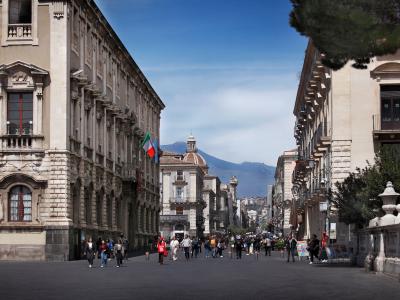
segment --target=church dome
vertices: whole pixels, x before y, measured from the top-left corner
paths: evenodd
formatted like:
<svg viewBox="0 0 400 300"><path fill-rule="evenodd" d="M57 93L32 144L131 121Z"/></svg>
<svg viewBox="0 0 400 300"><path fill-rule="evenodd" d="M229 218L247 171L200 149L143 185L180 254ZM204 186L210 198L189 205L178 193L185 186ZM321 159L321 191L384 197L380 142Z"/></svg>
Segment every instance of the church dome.
<svg viewBox="0 0 400 300"><path fill-rule="evenodd" d="M206 161L203 157L203 156L198 153L196 145L196 141L194 137L195 136L190 135L187 139L187 147L185 155L184 153L183 161L189 163L191 163L200 167L207 173L208 169L208 167Z"/></svg>

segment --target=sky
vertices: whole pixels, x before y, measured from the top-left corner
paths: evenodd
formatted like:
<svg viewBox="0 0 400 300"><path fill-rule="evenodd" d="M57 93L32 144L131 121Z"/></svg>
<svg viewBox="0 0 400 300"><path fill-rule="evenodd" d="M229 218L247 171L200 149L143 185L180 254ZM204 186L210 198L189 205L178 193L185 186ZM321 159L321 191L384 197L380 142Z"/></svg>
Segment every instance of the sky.
<svg viewBox="0 0 400 300"><path fill-rule="evenodd" d="M95 0L103 13L166 106L161 116L161 145L185 140L192 133L196 138L198 147L211 155L233 162L261 162L276 166L277 157L285 150L296 148L293 136L294 118L292 113L304 56L307 40L289 26L290 0Z"/></svg>

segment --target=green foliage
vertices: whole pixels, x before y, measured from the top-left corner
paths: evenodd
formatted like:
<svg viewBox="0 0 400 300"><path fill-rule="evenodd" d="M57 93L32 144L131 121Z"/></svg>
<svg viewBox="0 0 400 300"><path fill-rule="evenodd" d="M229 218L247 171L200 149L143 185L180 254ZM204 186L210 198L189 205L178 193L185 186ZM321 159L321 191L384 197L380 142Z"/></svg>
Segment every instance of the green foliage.
<svg viewBox="0 0 400 300"><path fill-rule="evenodd" d="M354 60L353 67L364 70L372 57L395 53L400 47L400 0L292 0L293 9L290 15L290 24L301 34L310 37L317 49L325 55L322 62L328 67L337 70L341 68L349 61Z"/></svg>
<svg viewBox="0 0 400 300"><path fill-rule="evenodd" d="M237 235L242 235L246 233L247 232L246 229L239 227L235 225L229 225L228 227L228 231L230 234Z"/></svg>
<svg viewBox="0 0 400 300"><path fill-rule="evenodd" d="M337 190L334 194L333 201L334 206L338 208L340 221L349 224L355 224L359 226L363 226L381 210L382 202L378 195L383 192L387 182L391 181L396 189L400 191L400 153L399 149L393 146L387 145L381 148L379 153L375 156L375 165L369 165L363 169L358 169L356 173L351 173L342 183L336 183Z"/></svg>
<svg viewBox="0 0 400 300"><path fill-rule="evenodd" d="M275 247L279 250L283 249L285 246L285 241L282 239L280 239L276 241Z"/></svg>

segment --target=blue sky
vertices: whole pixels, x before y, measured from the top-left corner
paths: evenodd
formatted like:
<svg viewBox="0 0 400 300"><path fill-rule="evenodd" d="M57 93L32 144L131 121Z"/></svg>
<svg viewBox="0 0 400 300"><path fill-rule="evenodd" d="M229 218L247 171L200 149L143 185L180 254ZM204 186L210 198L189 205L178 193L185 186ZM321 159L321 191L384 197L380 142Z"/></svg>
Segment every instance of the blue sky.
<svg viewBox="0 0 400 300"><path fill-rule="evenodd" d="M290 0L95 0L100 8L167 107L162 113L161 143L166 144L185 140L191 131L198 141L198 147L210 154L233 162L254 161L275 165L278 156L285 150L295 147L293 135L294 118L292 112L307 41L288 25L288 17L291 7Z"/></svg>

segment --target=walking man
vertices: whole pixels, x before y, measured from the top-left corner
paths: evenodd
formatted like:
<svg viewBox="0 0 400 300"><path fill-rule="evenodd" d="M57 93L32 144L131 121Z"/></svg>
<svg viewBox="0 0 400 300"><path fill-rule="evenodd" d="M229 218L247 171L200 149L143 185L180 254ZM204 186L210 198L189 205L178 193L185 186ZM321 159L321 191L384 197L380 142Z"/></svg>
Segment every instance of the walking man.
<svg viewBox="0 0 400 300"><path fill-rule="evenodd" d="M172 237L172 239L170 243L170 248L172 253L172 257L173 261L176 261L178 259L177 254L177 253L179 246L179 241L174 237Z"/></svg>
<svg viewBox="0 0 400 300"><path fill-rule="evenodd" d="M271 238L270 240L269 236L267 236L264 242L265 246L264 244L265 248L265 256L271 256L271 247L272 249Z"/></svg>
<svg viewBox="0 0 400 300"><path fill-rule="evenodd" d="M186 261L188 261L190 257L190 249L192 241L190 239L188 235L186 235L181 244L184 249L184 250Z"/></svg>
<svg viewBox="0 0 400 300"><path fill-rule="evenodd" d="M319 241L316 234L313 234L312 238L309 243L307 249L309 253L310 261L309 265L310 264L313 264L314 260L314 257L318 259L319 247Z"/></svg>

